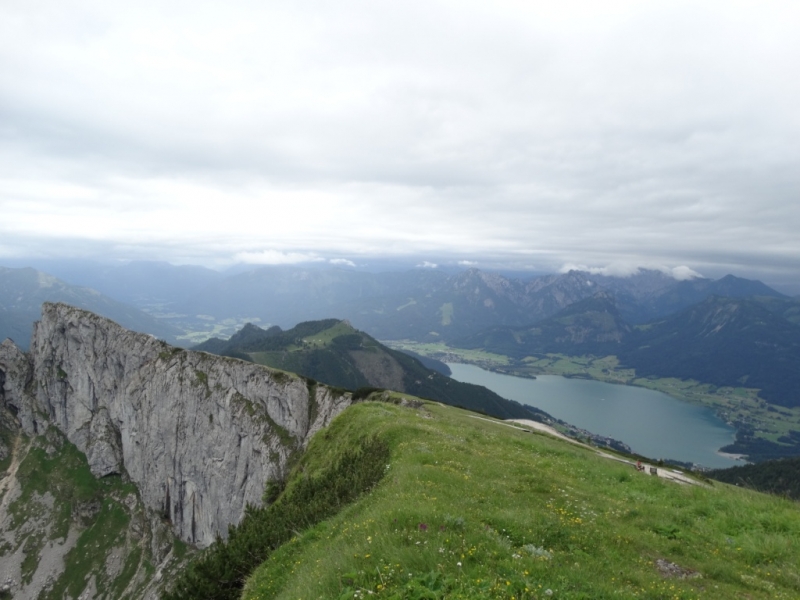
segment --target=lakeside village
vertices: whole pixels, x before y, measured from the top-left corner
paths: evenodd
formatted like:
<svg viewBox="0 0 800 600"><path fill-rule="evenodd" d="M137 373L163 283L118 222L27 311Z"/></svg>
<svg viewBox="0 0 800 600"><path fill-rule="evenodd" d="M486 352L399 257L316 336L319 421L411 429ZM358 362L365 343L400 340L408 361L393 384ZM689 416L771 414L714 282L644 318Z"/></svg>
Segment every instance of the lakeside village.
<svg viewBox="0 0 800 600"><path fill-rule="evenodd" d="M666 464L697 472L704 472L712 470L696 463L682 461L666 458L643 457L638 455L625 443L610 437L599 435L557 419L554 419L550 422L544 423L556 428L565 435L579 442L601 448L605 448L619 452L628 454L635 458L640 458L659 465Z"/></svg>

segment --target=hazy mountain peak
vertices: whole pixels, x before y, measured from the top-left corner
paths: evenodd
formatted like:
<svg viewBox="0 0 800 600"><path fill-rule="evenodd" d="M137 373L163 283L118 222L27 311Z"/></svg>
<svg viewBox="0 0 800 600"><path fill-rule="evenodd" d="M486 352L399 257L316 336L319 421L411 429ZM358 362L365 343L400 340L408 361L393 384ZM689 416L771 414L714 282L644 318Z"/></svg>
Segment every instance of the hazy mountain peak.
<svg viewBox="0 0 800 600"><path fill-rule="evenodd" d="M23 348L27 348L33 322L38 319L42 303L46 301L63 302L94 311L135 330L147 332L163 338L172 339L180 332L168 324L130 306L114 300L90 288L71 285L52 275L27 267L18 269L0 268L0 304L4 309L5 318L0 321L0 341L6 337L13 337Z"/></svg>
<svg viewBox="0 0 800 600"><path fill-rule="evenodd" d="M42 272L36 271L38 282L40 288L49 288L53 287L60 282L54 277Z"/></svg>
<svg viewBox="0 0 800 600"><path fill-rule="evenodd" d="M760 281L747 279L729 274L713 282L714 293L718 295L722 295L734 297L755 296L766 296L786 298L786 296L778 292Z"/></svg>

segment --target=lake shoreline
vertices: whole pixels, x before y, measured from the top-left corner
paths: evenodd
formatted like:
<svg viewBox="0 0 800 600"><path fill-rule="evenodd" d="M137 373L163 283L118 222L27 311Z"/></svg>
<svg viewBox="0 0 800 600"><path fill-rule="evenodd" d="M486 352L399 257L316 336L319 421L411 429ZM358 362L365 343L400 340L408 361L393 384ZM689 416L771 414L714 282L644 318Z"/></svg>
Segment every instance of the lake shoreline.
<svg viewBox="0 0 800 600"><path fill-rule="evenodd" d="M656 459L662 458L683 463L691 463L704 468L724 468L741 464L740 458L720 453L721 448L735 440L735 429L718 418L711 409L684 401L659 391L642 386L618 385L588 377L564 377L560 375L539 375L536 379L522 378L500 369L492 369L460 362L448 363L454 379L484 386L507 398L541 409L558 419L599 436L620 440L631 447L635 453Z"/></svg>

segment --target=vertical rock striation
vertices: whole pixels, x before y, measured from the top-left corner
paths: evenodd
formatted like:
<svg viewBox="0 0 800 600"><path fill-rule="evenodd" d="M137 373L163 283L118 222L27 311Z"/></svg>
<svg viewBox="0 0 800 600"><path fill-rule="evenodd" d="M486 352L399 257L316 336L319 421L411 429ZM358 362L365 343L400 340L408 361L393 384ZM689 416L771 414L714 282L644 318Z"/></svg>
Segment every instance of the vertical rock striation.
<svg viewBox="0 0 800 600"><path fill-rule="evenodd" d="M41 320L35 326L29 356L22 353L9 340L0 345L0 370L3 376L0 400L16 415L25 433L35 434L54 424L86 455L92 472L99 477L123 472L138 486L143 504L169 521L177 537L201 547L209 545L217 534L226 537L228 525L238 523L248 504L259 504L267 481L284 477L291 454L303 448L314 433L350 404L352 397L293 375L234 359L178 349L150 336L131 332L100 316L62 304L43 304Z"/></svg>

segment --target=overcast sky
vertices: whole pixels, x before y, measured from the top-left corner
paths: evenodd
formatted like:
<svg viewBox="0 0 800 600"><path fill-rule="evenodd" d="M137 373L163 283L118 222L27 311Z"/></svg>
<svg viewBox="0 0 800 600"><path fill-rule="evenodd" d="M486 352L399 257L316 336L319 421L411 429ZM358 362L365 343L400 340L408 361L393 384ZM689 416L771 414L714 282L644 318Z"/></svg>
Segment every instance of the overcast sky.
<svg viewBox="0 0 800 600"><path fill-rule="evenodd" d="M800 280L800 3L760 1L534 1L270 2L2 0L0 7L0 260L31 256L155 259L219 266L237 262L368 261L371 256L402 256L434 263L458 262L555 271L572 265L623 271L634 266L686 267L707 275L729 272L785 283Z"/></svg>

